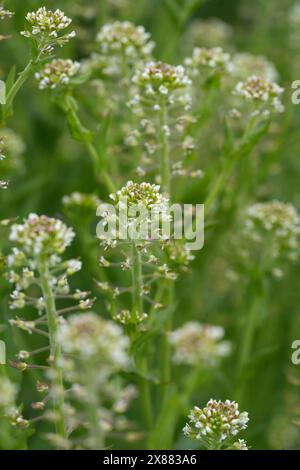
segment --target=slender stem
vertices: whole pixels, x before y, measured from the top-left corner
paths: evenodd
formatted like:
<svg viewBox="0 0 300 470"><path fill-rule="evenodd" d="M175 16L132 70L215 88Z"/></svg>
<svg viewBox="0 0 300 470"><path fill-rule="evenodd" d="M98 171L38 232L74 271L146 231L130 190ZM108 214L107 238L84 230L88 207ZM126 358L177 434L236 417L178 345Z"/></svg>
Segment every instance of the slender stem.
<svg viewBox="0 0 300 470"><path fill-rule="evenodd" d="M96 176L98 175L99 167L100 167L99 162L99 155L94 146L91 142L89 142L85 141L84 144L93 162L94 167ZM107 171L102 168L100 171L101 177L108 191L111 193L115 192L116 188L114 184Z"/></svg>
<svg viewBox="0 0 300 470"><path fill-rule="evenodd" d="M142 264L141 255L134 241L132 241L132 313L135 321L143 314L143 300L142 293L143 289L142 270ZM153 418L151 398L151 392L149 382L145 377L147 370L147 361L146 357L139 357L137 360L137 364L143 376L139 380L139 384L141 407L144 418L145 424L149 431L153 425Z"/></svg>
<svg viewBox="0 0 300 470"><path fill-rule="evenodd" d="M65 95L63 104L62 108L67 113L67 117L72 116L72 127L75 126L77 135L76 139L80 141L85 147L88 153L91 158L93 164L94 172L96 178L100 177L104 183L106 187L109 192L115 192L116 188L106 169L107 163L103 157L97 151L91 139L91 132L83 126L80 120L79 116L77 112L77 105L72 95Z"/></svg>
<svg viewBox="0 0 300 470"><path fill-rule="evenodd" d="M11 106L15 97L22 86L28 78L32 72L33 62L32 63L31 59L25 68L19 75L17 79L9 91L7 95L6 102L6 106L9 107Z"/></svg>
<svg viewBox="0 0 300 470"><path fill-rule="evenodd" d="M167 128L168 124L168 118L167 107L165 101L162 101L159 119L159 134L161 149L160 171L162 191L166 193L171 197L171 173L170 168L169 145L169 140Z"/></svg>
<svg viewBox="0 0 300 470"><path fill-rule="evenodd" d="M100 405L97 392L97 384L94 382L97 380L95 374L95 367L86 367L86 364L81 364L85 379L85 384L88 394L87 400L85 402L87 415L89 420L90 430L90 437L93 442L92 446L93 450L103 450L105 447L104 436L101 427L99 416L97 415Z"/></svg>
<svg viewBox="0 0 300 470"><path fill-rule="evenodd" d="M168 399L171 380L171 349L168 337L169 332L172 328L172 317L170 312L168 319L165 324L161 339L160 376L160 381L161 385L160 389L161 395L161 404L163 408ZM174 285L172 281L167 281L166 285L165 298L165 302L168 308L173 304L174 290Z"/></svg>
<svg viewBox="0 0 300 470"><path fill-rule="evenodd" d="M17 79L12 86L8 92L6 97L6 101L4 105L3 121L5 122L9 114L15 98L17 94L32 72L34 64L32 60L31 59L25 68L19 75Z"/></svg>
<svg viewBox="0 0 300 470"><path fill-rule="evenodd" d="M168 114L166 102L164 100L161 104L160 119L160 135L161 155L160 166L162 191L168 194L171 200L171 179L169 139L168 130ZM168 320L165 325L162 333L160 349L160 370L161 392L161 407L163 408L168 397L170 383L171 381L171 355L170 346L168 338L168 334L172 327L172 319L170 313ZM165 304L168 308L172 305L173 299L173 285L172 281L166 281L165 292Z"/></svg>
<svg viewBox="0 0 300 470"><path fill-rule="evenodd" d="M240 356L239 366L240 370L248 363L249 357L251 353L253 341L254 336L260 311L261 311L262 297L260 292L255 286L252 290L252 295L250 308L248 314L247 323L245 326L245 331L241 347Z"/></svg>
<svg viewBox="0 0 300 470"><path fill-rule="evenodd" d="M263 287L259 279L255 279L257 280L252 280L252 284L250 288L251 301L247 317L247 322L244 326L244 331L242 337L241 347L239 353L237 373L238 388L237 392L238 396L238 399L241 403L244 394L245 384L245 380L241 379L242 374L246 367L252 352L253 344L256 331L258 323L259 317L261 313L264 300L264 296Z"/></svg>
<svg viewBox="0 0 300 470"><path fill-rule="evenodd" d="M269 120L263 125L261 130L255 133L253 131L257 122L256 118L254 115L249 121L247 125L239 146L235 149L227 156L227 160L222 171L213 185L204 203L206 212L207 213L222 189L223 189L235 166L235 165L242 157L246 157L251 151L252 149L265 133L269 126Z"/></svg>
<svg viewBox="0 0 300 470"><path fill-rule="evenodd" d="M210 191L206 199L204 204L206 212L210 209L216 198L224 186L224 185L228 178L231 174L235 164L239 156L239 154L237 153L233 153L229 158L226 165L225 165L223 170L218 177Z"/></svg>
<svg viewBox="0 0 300 470"><path fill-rule="evenodd" d="M138 320L138 316L143 314L143 301L142 292L143 288L142 269L142 264L141 255L134 241L132 241L132 287L133 309L133 313L135 317L135 320Z"/></svg>
<svg viewBox="0 0 300 470"><path fill-rule="evenodd" d="M40 282L42 291L46 306L49 332L50 350L50 354L53 361L53 367L55 371L55 378L54 383L55 391L55 395L53 400L54 404L54 409L58 418L56 424L56 431L62 438L67 439L67 434L64 413L64 396L63 375L59 363L61 359L61 349L57 340L58 318L56 310L55 300L51 286L51 277L46 260L42 258L39 264Z"/></svg>

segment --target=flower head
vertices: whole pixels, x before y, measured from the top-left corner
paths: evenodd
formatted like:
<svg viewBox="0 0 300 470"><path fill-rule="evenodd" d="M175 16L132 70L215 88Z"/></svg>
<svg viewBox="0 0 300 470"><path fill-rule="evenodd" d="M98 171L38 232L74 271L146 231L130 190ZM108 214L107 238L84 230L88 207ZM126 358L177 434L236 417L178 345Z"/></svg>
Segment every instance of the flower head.
<svg viewBox="0 0 300 470"><path fill-rule="evenodd" d="M231 446L226 449L228 450L248 450L248 446L246 441L243 439L238 439L238 441L234 442Z"/></svg>
<svg viewBox="0 0 300 470"><path fill-rule="evenodd" d="M264 78L252 75L243 82L239 82L236 87L234 94L242 97L249 103L254 105L263 112L267 112L268 113L272 112L276 113L280 113L284 111L284 107L282 103L280 98L284 90L277 84Z"/></svg>
<svg viewBox="0 0 300 470"><path fill-rule="evenodd" d="M137 71L133 78L133 83L146 90L146 94L150 96L156 93L162 96L167 96L177 90L186 88L191 82L186 73L184 67L180 65L176 66L171 65L161 62L150 62L143 68Z"/></svg>
<svg viewBox="0 0 300 470"><path fill-rule="evenodd" d="M161 194L160 190L160 186L144 182L142 183L135 183L129 180L126 185L120 190L116 194L112 194L111 197L116 203L126 203L128 209L135 206L142 207L150 211L161 212L161 211L165 212L167 210L169 201L167 197Z"/></svg>
<svg viewBox="0 0 300 470"><path fill-rule="evenodd" d="M90 194L77 192L74 192L69 195L64 196L62 201L64 206L69 209L74 208L83 208L94 211L96 210L100 203L100 201L98 197L94 194Z"/></svg>
<svg viewBox="0 0 300 470"><path fill-rule="evenodd" d="M48 10L43 6L36 11L30 12L26 15L26 20L31 29L20 32L24 37L31 38L36 41L42 52L47 53L51 52L55 45L63 46L72 38L75 36L75 32L68 33L61 36L61 32L71 24L72 20L65 15L64 12L58 9L54 11Z"/></svg>
<svg viewBox="0 0 300 470"><path fill-rule="evenodd" d="M142 183L135 183L129 180L126 185L114 194L109 195L115 203L114 209L106 204L99 206L100 212L98 213L102 218L102 222L97 228L109 227L106 231L97 232L100 239L104 240L112 246L112 240L122 239L120 240L133 239L142 242L149 240L161 240L163 237L161 227L161 221L172 221L169 212L169 201L168 197L160 192L160 186L144 182Z"/></svg>
<svg viewBox="0 0 300 470"><path fill-rule="evenodd" d="M221 44L226 44L232 36L232 30L231 26L227 24L218 18L210 18L206 20L197 19L192 22L187 32L186 37L186 42L189 46L196 47L215 47Z"/></svg>
<svg viewBox="0 0 300 470"><path fill-rule="evenodd" d="M189 422L184 428L184 434L191 439L195 439L201 441L210 448L219 448L223 445L231 438L235 436L241 431L247 428L247 425L249 420L247 412L240 412L237 403L227 400L224 402L211 399L203 409L201 409L196 406L190 411L189 418Z"/></svg>
<svg viewBox="0 0 300 470"><path fill-rule="evenodd" d="M23 224L16 224L12 225L10 235L10 240L18 243L22 250L29 255L34 257L40 254L48 255L49 256L62 253L65 251L66 247L70 245L75 235L73 230L67 227L63 222L58 219L48 217L44 215L40 216L33 213L26 218Z"/></svg>
<svg viewBox="0 0 300 470"><path fill-rule="evenodd" d="M195 48L193 51L192 57L185 60L185 65L190 69L192 74L198 74L202 69L202 71L206 70L214 73L231 70L230 54L224 52L221 47L207 48L201 47L203 48Z"/></svg>
<svg viewBox="0 0 300 470"><path fill-rule="evenodd" d="M93 313L84 313L70 316L67 321L63 321L59 328L58 339L65 353L86 359L94 359L99 361L105 367L109 367L115 370L126 367L128 363L128 358L127 354L128 342L127 338L123 334L121 327L110 321L102 318Z"/></svg>
<svg viewBox="0 0 300 470"><path fill-rule="evenodd" d="M287 257L293 260L296 258L299 244L300 224L300 217L294 206L274 200L274 201L263 203L257 203L248 208L245 221L244 230L244 236L255 245L259 247L259 251L261 251L261 246L264 242L266 245L264 252L265 259L268 256L270 262L278 262L280 258Z"/></svg>
<svg viewBox="0 0 300 470"><path fill-rule="evenodd" d="M202 363L206 366L216 365L221 357L227 356L230 351L230 343L221 339L224 337L224 329L218 326L206 325L195 322L188 322L178 329L170 333L169 339L175 350L173 358L175 363L180 364L190 364L190 365Z"/></svg>
<svg viewBox="0 0 300 470"><path fill-rule="evenodd" d="M14 14L14 13L8 10L5 10L3 5L0 5L0 20L7 18L11 18Z"/></svg>
<svg viewBox="0 0 300 470"><path fill-rule="evenodd" d="M241 80L245 80L249 77L254 75L258 75L263 78L272 82L278 80L278 73L273 63L269 61L266 57L258 55L254 55L249 53L239 53L234 56L232 61L233 65L233 74Z"/></svg>
<svg viewBox="0 0 300 470"><path fill-rule="evenodd" d="M77 74L80 68L80 62L75 62L70 59L55 59L49 63L40 71L35 74L35 78L38 80L40 89L54 89L60 86L67 86L72 78Z"/></svg>
<svg viewBox="0 0 300 470"><path fill-rule="evenodd" d="M136 26L132 23L128 21L121 22L117 21L113 23L104 25L97 36L97 40L100 44L101 52L103 54L122 54L125 56L135 59L141 59L149 57L154 47L154 43L150 39L150 34L146 32L143 26Z"/></svg>

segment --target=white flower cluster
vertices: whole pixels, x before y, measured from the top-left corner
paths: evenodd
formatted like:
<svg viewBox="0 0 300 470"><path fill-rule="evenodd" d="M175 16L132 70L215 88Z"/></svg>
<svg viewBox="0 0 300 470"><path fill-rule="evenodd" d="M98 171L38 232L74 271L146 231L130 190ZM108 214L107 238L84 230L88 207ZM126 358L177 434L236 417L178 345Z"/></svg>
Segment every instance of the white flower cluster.
<svg viewBox="0 0 300 470"><path fill-rule="evenodd" d="M236 450L240 451L245 450L249 450L248 446L245 440L243 439L239 439L231 445L227 450Z"/></svg>
<svg viewBox="0 0 300 470"><path fill-rule="evenodd" d="M70 316L67 321L62 321L59 327L58 340L64 352L73 356L79 357L84 360L95 360L101 364L103 368L108 368L115 370L126 368L128 364L128 339L123 333L121 327L109 320L104 319L92 312L90 313L80 314Z"/></svg>
<svg viewBox="0 0 300 470"><path fill-rule="evenodd" d="M219 449L242 430L246 429L249 419L247 412L240 412L236 402L227 400L224 402L210 399L205 407L202 409L196 406L190 411L189 418L189 423L186 424L183 430L185 435L191 439L202 441L209 449Z"/></svg>
<svg viewBox="0 0 300 470"><path fill-rule="evenodd" d="M285 256L289 259L293 260L297 258L299 247L300 223L300 217L296 209L293 205L274 200L266 203L257 203L248 208L245 223L245 236L257 245L266 243L265 256L268 254L270 261L276 261Z"/></svg>
<svg viewBox="0 0 300 470"><path fill-rule="evenodd" d="M26 15L26 20L31 28L31 30L22 31L21 34L25 37L34 39L37 43L41 51L45 53L51 53L55 45L63 46L72 38L76 35L75 31L62 35L60 33L71 24L72 20L65 15L62 11L58 9L54 11L48 10L43 6L36 11L30 12Z"/></svg>
<svg viewBox="0 0 300 470"><path fill-rule="evenodd" d="M30 214L23 224L13 224L11 228L9 239L17 244L19 247L13 247L12 251L7 257L7 263L9 270L6 277L10 283L15 285L15 289L12 293L10 307L13 309L21 309L28 305L36 309L41 313L45 308L45 302L43 297L35 297L29 296L25 293L31 285L39 285L39 281L41 274L42 264L47 263L48 274L47 274L54 296L70 298L78 302L77 310L86 310L92 307L93 301L88 298L89 293L78 291L74 293L70 293L70 287L68 281L68 277L81 270L82 264L80 260L74 259L63 261L60 256L71 243L75 235L72 229L67 227L64 223L59 220L45 216L39 216L35 214Z"/></svg>
<svg viewBox="0 0 300 470"><path fill-rule="evenodd" d="M272 82L276 81L278 78L278 72L275 67L273 63L269 61L266 57L245 52L234 55L232 60L233 68L233 75L240 80L245 80L253 75L257 75L263 78Z"/></svg>
<svg viewBox="0 0 300 470"><path fill-rule="evenodd" d="M232 27L218 18L210 18L206 20L197 19L192 22L186 34L186 43L194 47L215 47L221 44L226 44L230 39L232 35Z"/></svg>
<svg viewBox="0 0 300 470"><path fill-rule="evenodd" d="M61 86L65 87L69 84L71 79L77 74L80 69L80 63L69 59L55 59L49 63L40 71L35 74L35 78L39 81L39 89L43 90L46 89L55 89Z"/></svg>
<svg viewBox="0 0 300 470"><path fill-rule="evenodd" d="M213 73L228 72L232 70L231 58L229 53L224 52L224 51L221 47L207 48L202 47L198 49L198 47L193 50L192 57L185 59L185 63L186 67L190 70L192 75L197 75L203 71L208 70Z"/></svg>
<svg viewBox="0 0 300 470"><path fill-rule="evenodd" d="M45 215L39 216L37 214L31 213L23 224L13 224L11 228L9 239L19 245L25 253L32 257L43 255L51 256L63 253L73 240L75 236L74 231L66 226L63 222L58 219L51 218Z"/></svg>
<svg viewBox="0 0 300 470"><path fill-rule="evenodd" d="M160 187L161 186L144 182L140 183L135 183L131 181L128 181L125 186L115 193L110 196L112 200L121 205L126 204L127 208L138 206L139 208L143 208L149 211L153 211L156 213L161 213L166 216L168 210L169 204L169 199L165 196L160 193Z"/></svg>
<svg viewBox="0 0 300 470"><path fill-rule="evenodd" d="M207 366L213 366L217 364L221 358L229 354L230 350L230 343L226 341L221 341L223 338L225 333L223 327L203 324L196 322L188 322L178 329L170 333L169 339L175 350L173 358L174 362L178 364L200 365Z"/></svg>
<svg viewBox="0 0 300 470"><path fill-rule="evenodd" d="M103 240L105 245L111 241L119 239L123 240L134 239L143 242L150 239L149 231L153 230L150 236L157 240L164 238L161 232L161 223L164 221L171 221L169 210L169 201L168 197L160 192L160 186L144 182L140 183L135 183L129 180L126 185L114 194L109 195L115 204L115 210L112 212L105 203L100 208L99 214L102 218L102 225L107 228L106 233L99 237Z"/></svg>
<svg viewBox="0 0 300 470"><path fill-rule="evenodd" d="M7 18L11 18L14 14L14 13L8 10L5 10L4 6L2 5L0 5L0 20Z"/></svg>
<svg viewBox="0 0 300 470"><path fill-rule="evenodd" d="M101 54L112 55L117 53L133 59L144 59L150 56L154 47L154 43L150 39L150 34L146 32L143 26L137 26L128 21L121 22L117 21L113 23L104 25L97 36L97 40L100 44Z"/></svg>
<svg viewBox="0 0 300 470"><path fill-rule="evenodd" d="M64 196L62 202L65 207L69 209L77 207L79 208L83 208L95 211L100 204L101 202L97 195L93 194L82 193L75 191L77 192L74 192L69 195Z"/></svg>
<svg viewBox="0 0 300 470"><path fill-rule="evenodd" d="M185 69L182 65L175 66L160 62L149 62L145 67L138 69L132 79L133 84L138 88L134 90L135 94L131 102L129 103L133 108L143 102L144 97L144 105L149 101L154 105L154 109L159 111L163 102L170 104L182 104L185 109L189 109L191 104L191 99L189 93L189 88L191 84L191 81L186 73Z"/></svg>
<svg viewBox="0 0 300 470"><path fill-rule="evenodd" d="M284 111L284 107L281 101L281 96L284 90L278 84L256 75L252 75L244 81L240 81L235 88L234 94L243 98L249 103L253 104L256 108L255 113L262 113L268 115L272 112L275 113L281 113Z"/></svg>

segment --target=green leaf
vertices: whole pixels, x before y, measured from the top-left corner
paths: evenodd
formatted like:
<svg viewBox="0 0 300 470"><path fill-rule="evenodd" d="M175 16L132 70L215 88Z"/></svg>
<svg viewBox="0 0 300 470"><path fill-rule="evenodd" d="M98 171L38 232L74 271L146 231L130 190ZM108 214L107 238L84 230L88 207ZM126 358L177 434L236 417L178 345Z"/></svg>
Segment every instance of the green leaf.
<svg viewBox="0 0 300 470"><path fill-rule="evenodd" d="M173 438L179 416L180 410L181 410L180 401L178 394L174 385L171 390L168 398L168 402L166 406L164 406L156 422L154 429L150 434L148 442L149 449L162 450L167 450L172 449Z"/></svg>

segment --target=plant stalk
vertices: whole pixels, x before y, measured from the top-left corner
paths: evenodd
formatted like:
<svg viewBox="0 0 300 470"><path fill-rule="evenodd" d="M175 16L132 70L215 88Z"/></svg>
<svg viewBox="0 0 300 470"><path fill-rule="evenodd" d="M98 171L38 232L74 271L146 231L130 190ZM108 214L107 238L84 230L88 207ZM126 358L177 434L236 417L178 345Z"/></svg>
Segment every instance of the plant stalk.
<svg viewBox="0 0 300 470"><path fill-rule="evenodd" d="M54 410L58 417L56 424L56 431L58 435L67 440L67 434L64 413L64 394L63 375L59 363L61 359L61 348L57 341L58 317L56 310L55 300L51 286L51 278L46 259L42 259L39 265L40 279L40 283L46 306L49 333L50 349L50 355L53 362L53 367L55 371L55 381L54 379L55 393L56 397L54 397L53 402Z"/></svg>
<svg viewBox="0 0 300 470"><path fill-rule="evenodd" d="M135 241L132 241L132 314L135 321L138 322L139 317L143 316L143 299L142 294L143 290L142 265L141 255L136 245ZM153 425L153 417L150 385L147 378L145 378L148 368L146 357L139 357L136 362L142 376L139 379L139 385L141 408L145 424L148 430L151 430Z"/></svg>

